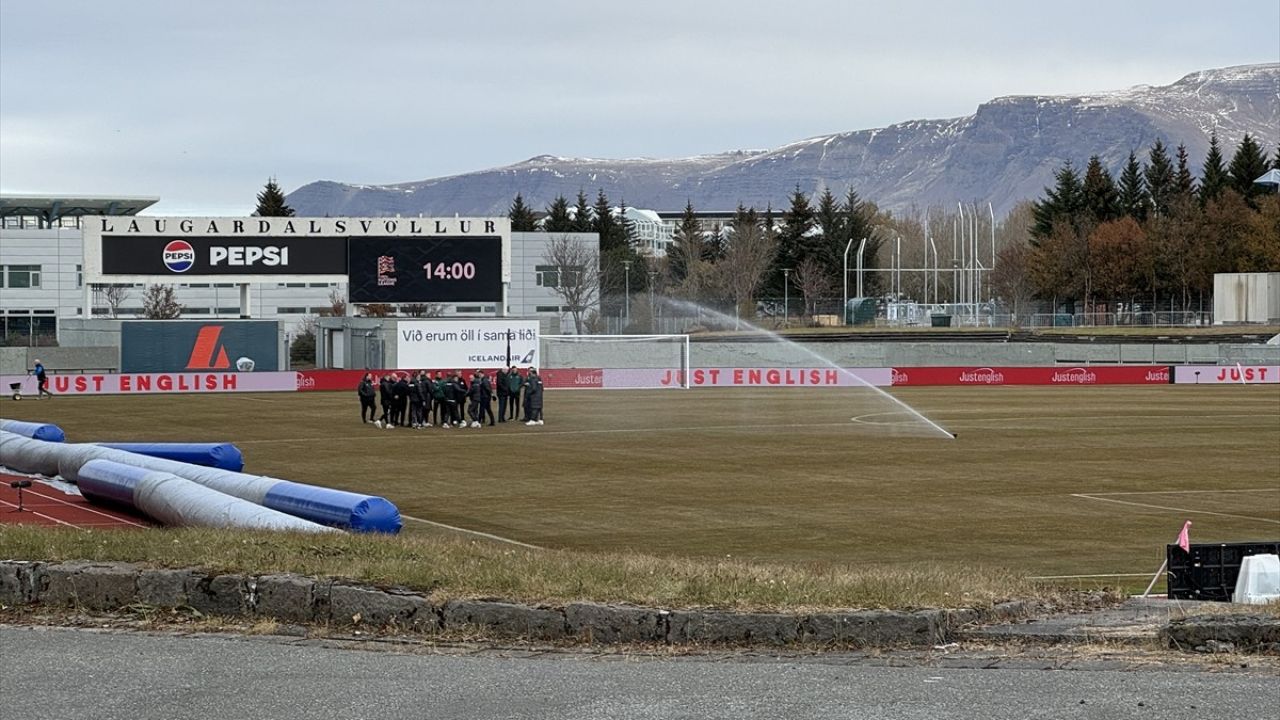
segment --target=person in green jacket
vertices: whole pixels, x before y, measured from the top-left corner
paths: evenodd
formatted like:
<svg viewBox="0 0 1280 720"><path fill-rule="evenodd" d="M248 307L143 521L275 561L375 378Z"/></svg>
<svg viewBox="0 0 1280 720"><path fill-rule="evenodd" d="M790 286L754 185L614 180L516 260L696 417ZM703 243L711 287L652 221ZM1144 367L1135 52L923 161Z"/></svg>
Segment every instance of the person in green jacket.
<svg viewBox="0 0 1280 720"><path fill-rule="evenodd" d="M516 366L512 365L510 368L506 377L510 396L508 406L510 413L510 419L516 419L520 416L521 391L523 383L523 379Z"/></svg>
<svg viewBox="0 0 1280 720"><path fill-rule="evenodd" d="M432 401L432 415L435 425L441 427L445 427L444 422L448 422L452 418L446 418L443 423L440 416L447 412L444 387L446 382L443 372L437 371L434 378L430 384L430 390Z"/></svg>

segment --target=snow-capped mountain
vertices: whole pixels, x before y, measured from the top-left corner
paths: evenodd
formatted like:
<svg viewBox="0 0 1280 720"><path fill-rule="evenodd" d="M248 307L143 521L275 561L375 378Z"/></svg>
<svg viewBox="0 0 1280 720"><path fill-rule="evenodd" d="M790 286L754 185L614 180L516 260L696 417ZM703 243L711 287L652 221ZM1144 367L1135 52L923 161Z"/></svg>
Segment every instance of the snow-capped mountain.
<svg viewBox="0 0 1280 720"><path fill-rule="evenodd" d="M913 120L882 128L814 137L766 151L737 151L675 159L599 159L540 156L509 166L408 183L374 186L325 181L309 183L288 195L288 202L301 215L503 214L518 191L534 208L543 208L559 193L572 200L581 189L593 199L600 188L615 202L660 210L680 210L688 199L700 210L728 210L738 205L786 207L788 195L797 184L806 192L827 186L839 195L849 186L887 210L968 201L991 202L1000 213L1022 199L1038 197L1062 162L1072 160L1081 168L1089 155L1097 154L1116 171L1132 149L1143 155L1157 137L1172 148L1183 142L1197 172L1208 146L1210 132L1216 130L1227 159L1245 132L1254 136L1270 154L1280 142L1280 62L1199 71L1166 86L1140 86L1119 91L1077 96L1007 96L980 105L972 116L941 120Z"/></svg>

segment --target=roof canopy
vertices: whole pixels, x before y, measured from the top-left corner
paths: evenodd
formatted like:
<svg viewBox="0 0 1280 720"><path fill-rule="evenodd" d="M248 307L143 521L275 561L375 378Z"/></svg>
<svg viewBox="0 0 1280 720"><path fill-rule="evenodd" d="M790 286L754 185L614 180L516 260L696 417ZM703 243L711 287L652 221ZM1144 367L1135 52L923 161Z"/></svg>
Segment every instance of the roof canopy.
<svg viewBox="0 0 1280 720"><path fill-rule="evenodd" d="M1280 170L1272 169L1255 180L1254 179L1254 184L1258 184L1280 186Z"/></svg>
<svg viewBox="0 0 1280 720"><path fill-rule="evenodd" d="M42 222L52 224L65 217L92 215L134 215L158 202L159 197L77 196L61 196L18 194L2 194L0 198L0 217L39 217Z"/></svg>

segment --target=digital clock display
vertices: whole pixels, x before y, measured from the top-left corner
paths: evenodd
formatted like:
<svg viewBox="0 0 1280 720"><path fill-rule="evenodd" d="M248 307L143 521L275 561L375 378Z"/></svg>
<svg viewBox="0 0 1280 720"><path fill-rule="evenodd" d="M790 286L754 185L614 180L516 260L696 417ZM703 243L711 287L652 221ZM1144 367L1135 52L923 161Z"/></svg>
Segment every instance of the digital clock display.
<svg viewBox="0 0 1280 720"><path fill-rule="evenodd" d="M501 238L496 236L434 236L430 237L389 237L351 238L349 242L349 300L354 303L409 303L500 302L502 297Z"/></svg>

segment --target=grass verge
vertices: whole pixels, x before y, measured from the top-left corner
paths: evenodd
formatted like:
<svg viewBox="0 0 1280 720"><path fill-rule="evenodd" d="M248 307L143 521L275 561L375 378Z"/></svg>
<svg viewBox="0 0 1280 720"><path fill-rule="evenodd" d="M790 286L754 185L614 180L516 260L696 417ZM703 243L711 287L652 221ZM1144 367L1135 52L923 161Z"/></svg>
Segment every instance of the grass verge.
<svg viewBox="0 0 1280 720"><path fill-rule="evenodd" d="M740 610L804 611L858 608L985 607L1010 598L1050 599L1061 593L1053 588L1034 584L1005 571L986 567L925 564L865 568L830 564L791 565L747 562L731 558L715 559L660 558L640 554L518 549L486 542L416 535L402 536L313 535L195 529L89 531L31 526L0 527L0 544L7 558L44 561L124 561L159 567L196 567L214 571L258 574L284 572L320 577L348 578L377 585L403 586L429 595L435 600L459 598L493 598L536 604L561 604L574 601L617 602L664 608L707 607Z"/></svg>

